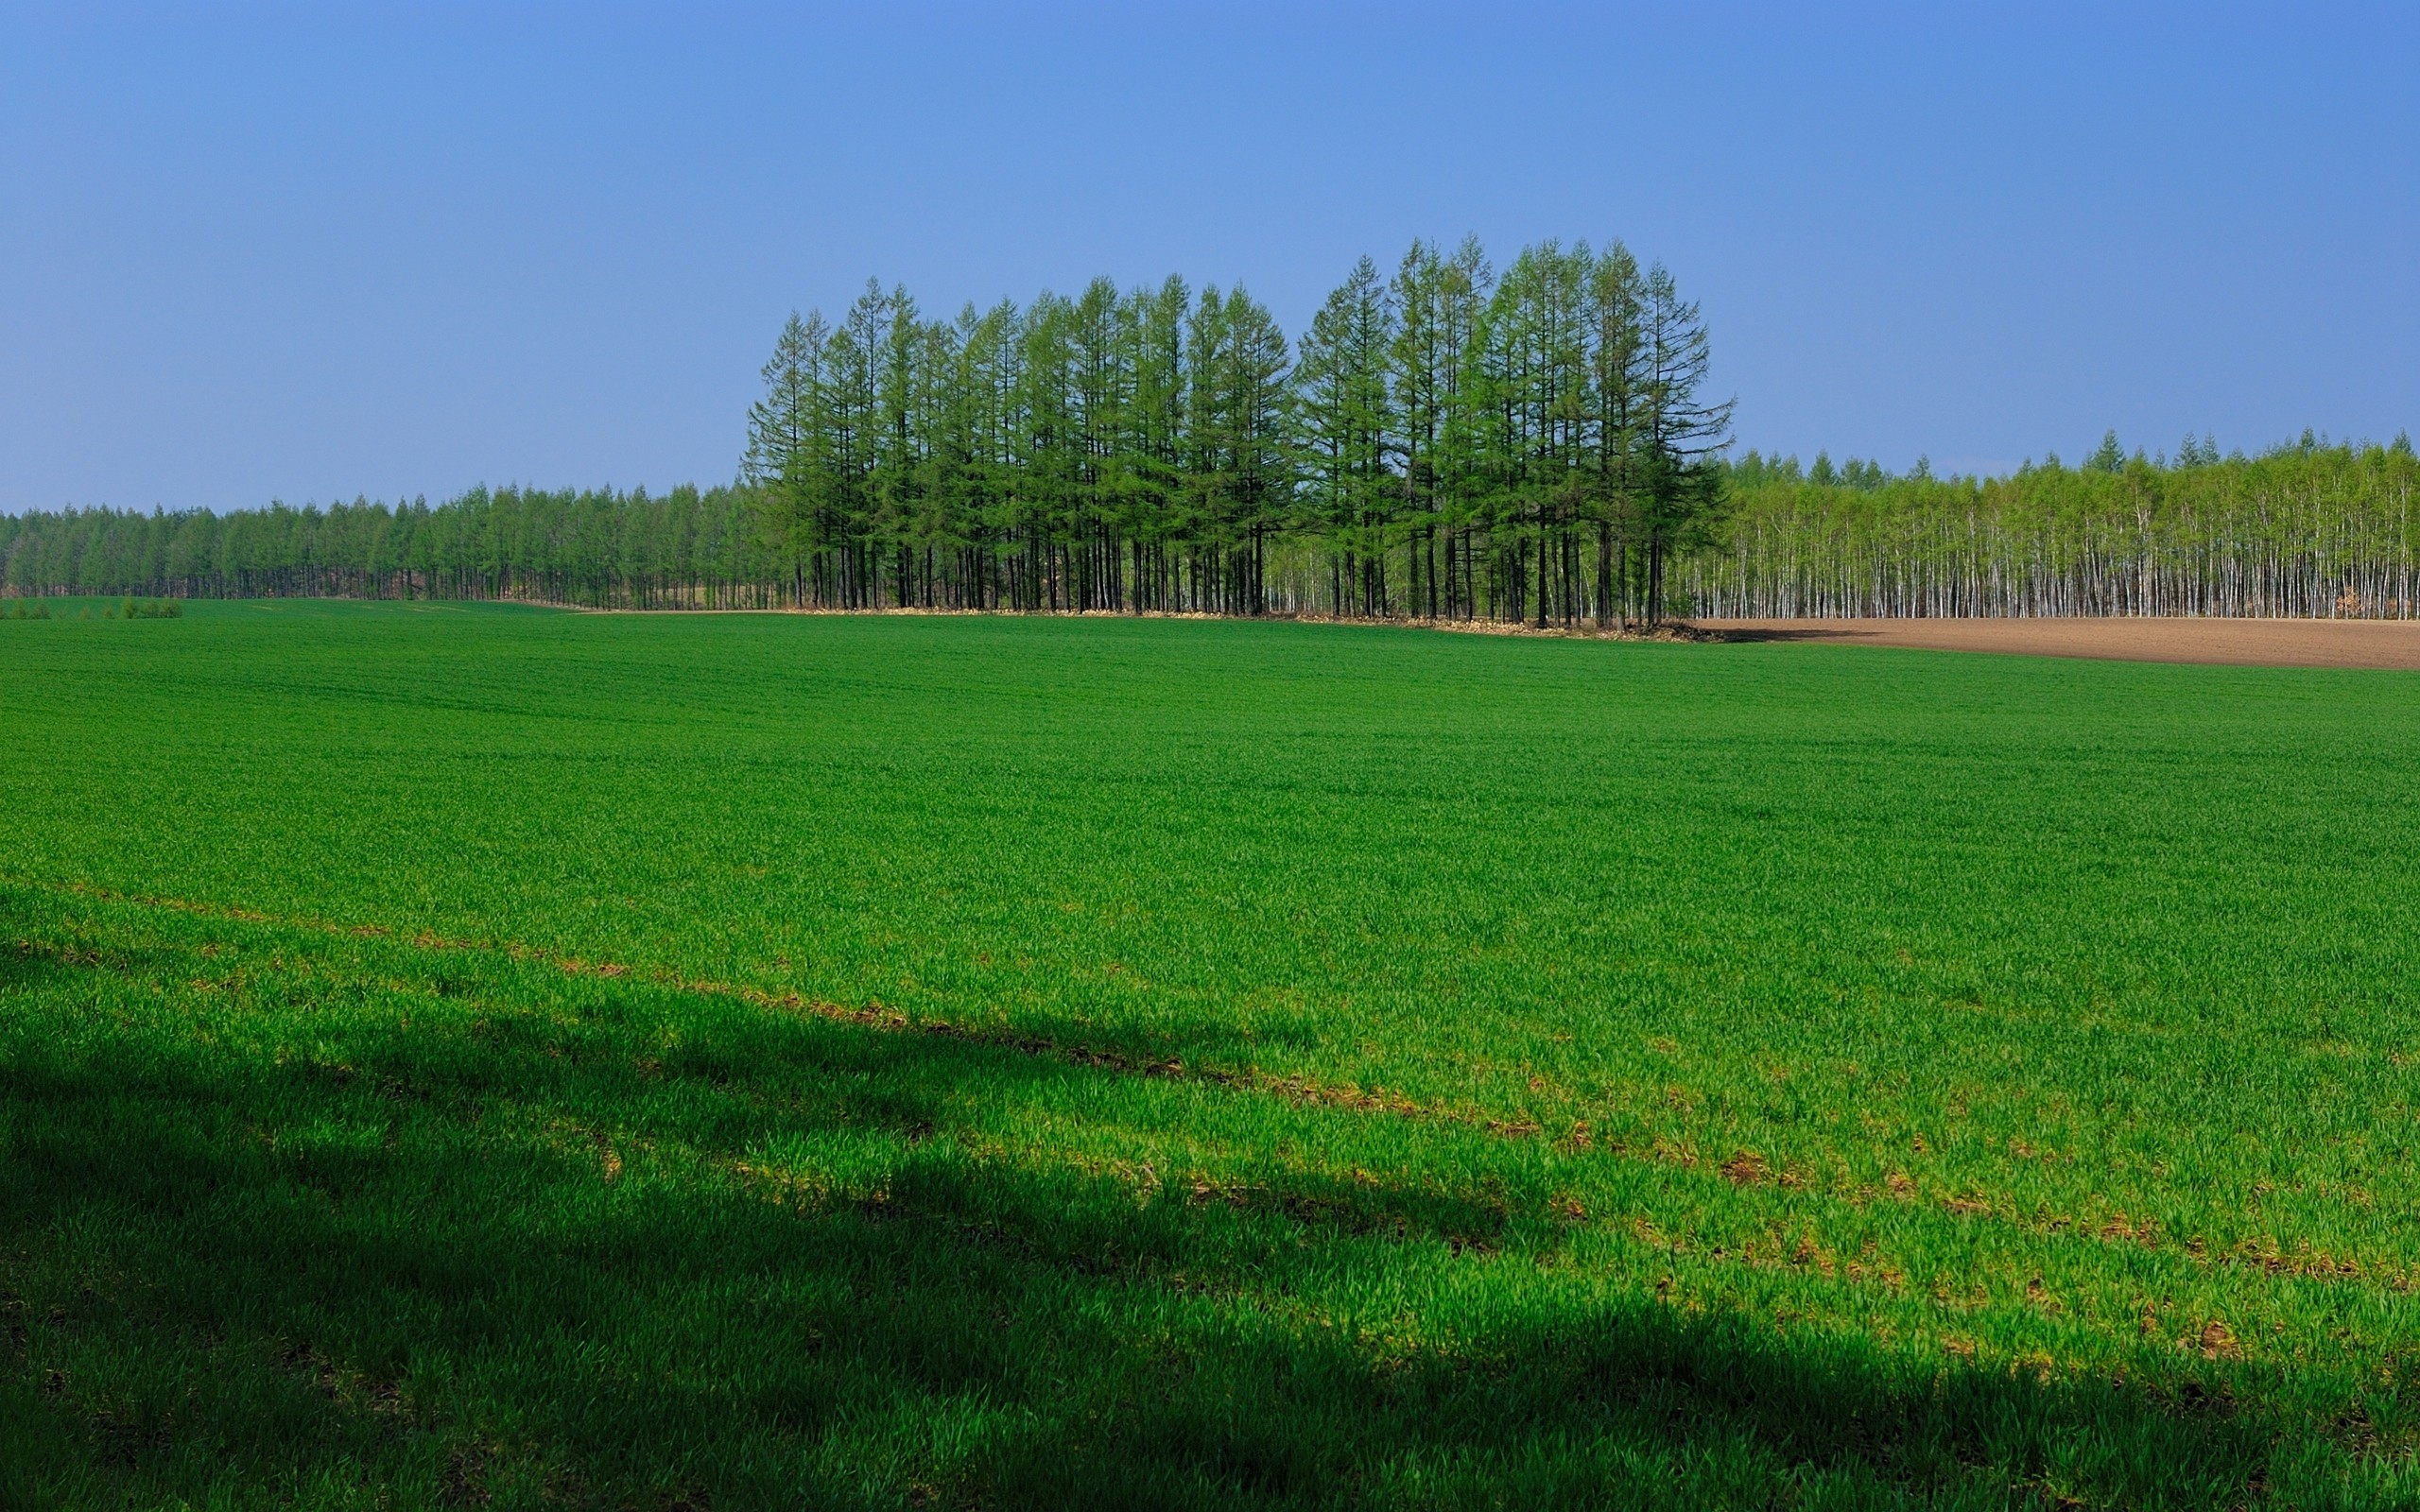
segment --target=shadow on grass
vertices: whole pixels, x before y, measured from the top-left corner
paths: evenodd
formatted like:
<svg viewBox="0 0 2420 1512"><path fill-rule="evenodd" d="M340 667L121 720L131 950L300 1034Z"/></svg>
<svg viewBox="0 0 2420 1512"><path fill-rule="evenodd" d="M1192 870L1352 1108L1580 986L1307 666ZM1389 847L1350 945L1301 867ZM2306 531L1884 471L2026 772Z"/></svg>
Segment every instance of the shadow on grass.
<svg viewBox="0 0 2420 1512"><path fill-rule="evenodd" d="M1702 628L1697 632L1702 638L1726 644L1796 643L1801 642L1852 642L1875 637L1878 632L1861 627L1818 624L1801 627L1727 627Z"/></svg>
<svg viewBox="0 0 2420 1512"><path fill-rule="evenodd" d="M1 1376L0 1496L38 1505L190 1503L432 1505L1668 1505L2055 1503L2061 1490L2128 1504L2230 1504L2256 1495L2280 1451L2257 1413L2225 1400L2181 1403L2118 1385L1982 1371L1919 1373L1867 1346L1794 1341L1749 1320L1630 1299L1576 1304L1506 1250L1502 1210L1417 1186L1286 1174L1232 1194L988 1155L977 1111L1012 1105L1061 1117L1108 1073L974 1041L780 1018L637 988L592 988L586 1011L413 1008L336 1022L357 989L323 971L288 1048L250 1057L159 1028L92 1029L90 968L20 952L0 1001L19 1022L0 1044L8 1156L0 1170Z"/></svg>

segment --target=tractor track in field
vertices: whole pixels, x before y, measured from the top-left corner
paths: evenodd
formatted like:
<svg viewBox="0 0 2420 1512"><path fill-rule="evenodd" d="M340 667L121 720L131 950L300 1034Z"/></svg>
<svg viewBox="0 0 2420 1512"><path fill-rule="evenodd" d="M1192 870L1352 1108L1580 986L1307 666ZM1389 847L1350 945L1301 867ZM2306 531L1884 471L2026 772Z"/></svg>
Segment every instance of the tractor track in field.
<svg viewBox="0 0 2420 1512"><path fill-rule="evenodd" d="M107 902L331 936L392 942L416 951L482 953L549 966L569 975L618 980L892 1034L921 1034L1121 1074L1260 1093L1298 1105L1453 1125L1512 1141L1548 1137L1541 1124L1416 1100L1396 1092L1258 1070L1188 1062L1179 1056L1157 1057L999 1026L971 1026L944 1019L916 1018L881 1005L855 1005L740 984L688 977L666 968L641 968L510 940L477 939L265 913L237 906L118 890L82 882L46 882L20 876L18 885ZM2133 1225L2121 1214L2108 1222L2082 1221L2068 1214L2024 1213L1969 1193L1941 1192L1928 1204L1911 1181L1895 1175L1885 1186L1827 1194L1858 1208L1876 1201L1930 1206L1963 1218L1990 1221L2041 1237L2069 1236L2088 1242L2171 1251L2204 1268L2241 1268L2274 1278L2372 1284L2404 1296L2416 1285L2411 1267L2370 1266L2323 1252L2290 1252L2248 1241L2221 1248L2161 1232L2156 1224ZM1799 1177L1744 1148L1723 1162L1658 1143L1651 1147L1609 1142L1595 1146L1606 1155L1667 1168L1710 1171L1737 1187L1804 1188ZM1556 1210L1570 1221L1594 1217L1562 1206Z"/></svg>

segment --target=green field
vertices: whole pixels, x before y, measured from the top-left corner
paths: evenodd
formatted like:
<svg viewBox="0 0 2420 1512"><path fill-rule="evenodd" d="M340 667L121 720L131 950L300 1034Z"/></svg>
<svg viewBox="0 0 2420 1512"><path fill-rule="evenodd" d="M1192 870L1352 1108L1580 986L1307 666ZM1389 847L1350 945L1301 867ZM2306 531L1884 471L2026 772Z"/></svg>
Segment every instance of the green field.
<svg viewBox="0 0 2420 1512"><path fill-rule="evenodd" d="M1276 624L995 618L583 615L501 607L197 603L182 619L0 622L0 1506L634 1507L1197 1505L2389 1505L2420 1503L2420 676L2058 662L1822 646L1607 644Z"/></svg>

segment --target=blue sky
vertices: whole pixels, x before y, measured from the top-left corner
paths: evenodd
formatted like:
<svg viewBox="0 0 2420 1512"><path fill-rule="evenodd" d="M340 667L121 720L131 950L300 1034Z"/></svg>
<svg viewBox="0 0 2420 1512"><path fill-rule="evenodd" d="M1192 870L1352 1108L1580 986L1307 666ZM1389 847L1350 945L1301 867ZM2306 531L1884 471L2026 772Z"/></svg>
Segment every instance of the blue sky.
<svg viewBox="0 0 2420 1512"><path fill-rule="evenodd" d="M256 5L0 4L0 507L215 507L454 492L475 483L662 485L731 476L758 366L791 308L844 306L870 274L906 283L930 312L1111 277L1247 284L1294 331L1360 253L1390 265L1411 237L1478 233L1501 263L1526 240L1622 237L1703 302L1741 446L1979 471L2090 448L2105 427L2156 451L2191 430L2249 450L2310 428L2384 439L2420 417L2420 7L1669 7Z"/></svg>

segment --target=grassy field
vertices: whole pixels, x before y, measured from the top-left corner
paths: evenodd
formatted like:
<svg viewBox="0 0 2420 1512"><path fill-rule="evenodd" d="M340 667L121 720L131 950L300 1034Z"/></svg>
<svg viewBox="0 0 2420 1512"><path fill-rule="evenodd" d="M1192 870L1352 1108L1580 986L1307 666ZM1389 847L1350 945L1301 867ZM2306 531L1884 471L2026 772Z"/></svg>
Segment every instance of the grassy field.
<svg viewBox="0 0 2420 1512"><path fill-rule="evenodd" d="M2082 662L1802 645L1632 645L1232 622L590 616L490 607L197 604L182 620L0 622L0 1505L12 1506L2088 1505L2401 1505L2420 1501L2420 676Z"/></svg>

